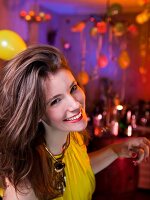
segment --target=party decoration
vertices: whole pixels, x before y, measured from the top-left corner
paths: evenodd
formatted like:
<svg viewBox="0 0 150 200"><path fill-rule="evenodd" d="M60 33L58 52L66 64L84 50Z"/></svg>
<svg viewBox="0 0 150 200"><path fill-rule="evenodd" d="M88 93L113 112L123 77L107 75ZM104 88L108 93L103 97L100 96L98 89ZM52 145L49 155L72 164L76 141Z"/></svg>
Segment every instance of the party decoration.
<svg viewBox="0 0 150 200"><path fill-rule="evenodd" d="M116 106L120 105L121 101L120 103L120 99L118 95L116 95L113 100L115 106L118 107Z"/></svg>
<svg viewBox="0 0 150 200"><path fill-rule="evenodd" d="M106 22L102 21L101 22L97 22L96 27L97 25L98 32L101 34L105 34L107 30L107 26Z"/></svg>
<svg viewBox="0 0 150 200"><path fill-rule="evenodd" d="M98 64L98 65L101 69L102 68L106 67L108 63L108 59L107 58L104 54L100 54L98 58L98 62L97 60Z"/></svg>
<svg viewBox="0 0 150 200"><path fill-rule="evenodd" d="M47 21L51 20L52 16L51 15L44 12L40 12L38 13L33 10L31 10L28 12L27 12L24 10L23 9L20 13L20 17L26 21L31 22L40 22Z"/></svg>
<svg viewBox="0 0 150 200"><path fill-rule="evenodd" d="M89 82L89 76L87 72L83 71L79 72L79 73L77 77L78 80L80 84L85 85Z"/></svg>
<svg viewBox="0 0 150 200"><path fill-rule="evenodd" d="M140 51L140 56L144 58L146 57L147 51L147 47L146 42L145 44L144 42L140 44L140 49L139 53Z"/></svg>
<svg viewBox="0 0 150 200"><path fill-rule="evenodd" d="M116 3L112 4L108 9L108 16L112 16L120 14L122 11L122 6L120 4Z"/></svg>
<svg viewBox="0 0 150 200"><path fill-rule="evenodd" d="M70 42L63 38L62 37L61 41L63 49L67 51L70 50L71 46Z"/></svg>
<svg viewBox="0 0 150 200"><path fill-rule="evenodd" d="M122 69L125 69L129 67L130 63L130 58L127 51L126 50L122 50L119 56L118 61L119 64Z"/></svg>
<svg viewBox="0 0 150 200"><path fill-rule="evenodd" d="M71 28L71 31L74 32L82 32L84 30L85 26L86 25L84 21L82 21L78 23Z"/></svg>
<svg viewBox="0 0 150 200"><path fill-rule="evenodd" d="M23 40L17 33L10 30L0 30L0 59L7 60L11 59L12 58L17 54L22 51L26 49L27 47L24 41Z"/></svg>
<svg viewBox="0 0 150 200"><path fill-rule="evenodd" d="M121 22L119 22L115 24L113 28L114 35L118 37L122 36L125 32L125 27L123 23Z"/></svg>
<svg viewBox="0 0 150 200"><path fill-rule="evenodd" d="M144 11L136 16L136 21L138 24L142 24L146 23L149 19L150 18L148 10L144 10Z"/></svg>
<svg viewBox="0 0 150 200"><path fill-rule="evenodd" d="M137 36L138 34L138 29L136 25L134 24L130 24L127 28L127 29L131 34L133 36Z"/></svg>
<svg viewBox="0 0 150 200"><path fill-rule="evenodd" d="M141 6L143 6L147 4L148 2L148 0L138 0L138 4Z"/></svg>
<svg viewBox="0 0 150 200"><path fill-rule="evenodd" d="M146 49L141 49L140 52L140 56L144 58L145 56L146 58Z"/></svg>
<svg viewBox="0 0 150 200"><path fill-rule="evenodd" d="M98 28L96 27L92 27L90 31L90 35L93 37L96 37L98 33Z"/></svg>
<svg viewBox="0 0 150 200"><path fill-rule="evenodd" d="M71 45L68 41L64 41L63 44L63 49L66 50L70 50L71 46Z"/></svg>
<svg viewBox="0 0 150 200"><path fill-rule="evenodd" d="M139 69L139 73L143 75L145 75L147 72L146 68L144 66L140 66Z"/></svg>
<svg viewBox="0 0 150 200"><path fill-rule="evenodd" d="M69 42L65 42L63 48L64 46L64 49L68 50L72 47L71 46Z"/></svg>

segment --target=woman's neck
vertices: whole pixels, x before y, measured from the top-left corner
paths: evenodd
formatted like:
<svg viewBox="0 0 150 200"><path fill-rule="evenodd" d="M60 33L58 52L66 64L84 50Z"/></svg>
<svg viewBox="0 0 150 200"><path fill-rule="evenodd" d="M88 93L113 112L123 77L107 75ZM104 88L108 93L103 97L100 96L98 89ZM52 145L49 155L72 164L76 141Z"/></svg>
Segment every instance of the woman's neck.
<svg viewBox="0 0 150 200"><path fill-rule="evenodd" d="M50 150L53 155L57 155L62 153L62 149L64 144L66 143L67 137L69 133L70 132L62 132L54 130L46 123L43 120L43 126L44 124L46 134L45 135L46 145L49 150Z"/></svg>

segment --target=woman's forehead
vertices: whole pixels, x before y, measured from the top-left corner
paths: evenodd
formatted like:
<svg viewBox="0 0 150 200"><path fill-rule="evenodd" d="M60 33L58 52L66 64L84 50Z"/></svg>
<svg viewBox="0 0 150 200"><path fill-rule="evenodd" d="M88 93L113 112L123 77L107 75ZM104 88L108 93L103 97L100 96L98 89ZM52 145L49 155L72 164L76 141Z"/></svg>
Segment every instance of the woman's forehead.
<svg viewBox="0 0 150 200"><path fill-rule="evenodd" d="M63 90L68 90L66 89L70 88L71 84L76 81L72 73L68 70L64 69L62 69L58 70L55 74L49 73L47 78L45 79L44 84L44 91L47 93L45 94L50 94L51 96L55 95Z"/></svg>
<svg viewBox="0 0 150 200"><path fill-rule="evenodd" d="M60 69L58 70L54 73L49 73L47 79L45 79L49 82L50 80L50 82L54 82L55 83L56 81L56 84L58 80L58 82L63 81L69 81L73 79L74 81L75 79L72 73L72 72L66 69Z"/></svg>

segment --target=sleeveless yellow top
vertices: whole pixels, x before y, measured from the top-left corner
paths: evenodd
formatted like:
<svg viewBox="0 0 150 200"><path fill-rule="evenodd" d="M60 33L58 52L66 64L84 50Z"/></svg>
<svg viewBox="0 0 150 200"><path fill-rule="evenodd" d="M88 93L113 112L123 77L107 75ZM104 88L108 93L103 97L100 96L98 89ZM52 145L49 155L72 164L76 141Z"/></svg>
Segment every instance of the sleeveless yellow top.
<svg viewBox="0 0 150 200"><path fill-rule="evenodd" d="M3 190L4 189L0 188L0 197L3 197Z"/></svg>
<svg viewBox="0 0 150 200"><path fill-rule="evenodd" d="M92 199L92 195L94 191L95 187L95 179L94 174L92 170L87 152L86 146L84 144L82 138L79 133L71 133L70 136L70 144L66 151L64 156L63 161L65 164L66 182L66 186L65 191L63 195L63 197L56 198L55 200L90 200Z"/></svg>
<svg viewBox="0 0 150 200"><path fill-rule="evenodd" d="M71 133L70 136L70 142L69 146L66 150L64 156L63 161L65 164L66 182L66 186L65 191L63 195L63 197L55 198L55 200L90 200L92 199L92 195L95 189L95 177L91 167L86 147L83 142L81 135L78 133ZM3 196L3 191L0 187L0 196Z"/></svg>

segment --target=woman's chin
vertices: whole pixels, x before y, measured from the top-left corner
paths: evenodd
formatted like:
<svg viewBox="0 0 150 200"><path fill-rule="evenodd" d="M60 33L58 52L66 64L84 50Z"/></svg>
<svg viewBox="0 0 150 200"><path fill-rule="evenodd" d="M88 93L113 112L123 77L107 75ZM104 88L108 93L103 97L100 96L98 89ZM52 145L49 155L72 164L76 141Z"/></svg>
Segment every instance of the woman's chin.
<svg viewBox="0 0 150 200"><path fill-rule="evenodd" d="M77 124L75 130L73 131L82 131L86 129L87 125L87 121L83 121L85 122L79 123Z"/></svg>

